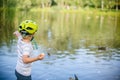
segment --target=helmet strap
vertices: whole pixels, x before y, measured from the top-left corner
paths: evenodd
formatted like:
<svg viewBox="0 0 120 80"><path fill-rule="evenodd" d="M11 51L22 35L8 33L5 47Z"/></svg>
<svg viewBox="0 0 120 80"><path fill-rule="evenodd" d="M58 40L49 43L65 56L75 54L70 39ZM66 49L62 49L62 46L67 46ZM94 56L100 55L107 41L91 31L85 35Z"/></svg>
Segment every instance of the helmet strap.
<svg viewBox="0 0 120 80"><path fill-rule="evenodd" d="M30 41L32 41L34 38L34 36L33 36Z"/></svg>

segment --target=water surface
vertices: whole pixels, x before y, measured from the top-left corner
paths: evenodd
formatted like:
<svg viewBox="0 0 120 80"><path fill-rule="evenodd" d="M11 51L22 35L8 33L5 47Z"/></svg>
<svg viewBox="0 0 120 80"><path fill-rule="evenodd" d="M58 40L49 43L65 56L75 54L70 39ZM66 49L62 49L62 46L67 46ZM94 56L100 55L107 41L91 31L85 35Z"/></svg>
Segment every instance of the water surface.
<svg viewBox="0 0 120 80"><path fill-rule="evenodd" d="M23 11L17 11L11 10L11 13L15 13L12 17L8 17L12 14L7 14L3 9L1 19L4 19L0 21L2 23L0 29L1 32L0 37L1 35L0 42L0 75L0 80L15 80L16 78L14 74L15 67L17 59L16 46L17 39L13 36L13 32L17 29L21 21L28 19L32 19L32 20L36 21L39 26L39 29L35 36L36 36L35 39L37 43L37 48L39 49L34 48L36 47L35 43L33 43L34 49L34 54L35 56L39 54L40 52L44 52L46 55L45 59L41 61L34 62L33 65L32 72L32 76L33 80L69 80L70 77L74 78L74 74L76 74L79 79L80 80L120 80L120 36L119 38L120 30L120 24L118 21L120 20L120 16L118 15L101 15L96 14L93 12L88 13L78 12L65 12L47 11L49 12L41 11L31 11L27 12ZM50 54L50 56L47 56L48 51ZM102 47L103 49L100 48Z"/></svg>

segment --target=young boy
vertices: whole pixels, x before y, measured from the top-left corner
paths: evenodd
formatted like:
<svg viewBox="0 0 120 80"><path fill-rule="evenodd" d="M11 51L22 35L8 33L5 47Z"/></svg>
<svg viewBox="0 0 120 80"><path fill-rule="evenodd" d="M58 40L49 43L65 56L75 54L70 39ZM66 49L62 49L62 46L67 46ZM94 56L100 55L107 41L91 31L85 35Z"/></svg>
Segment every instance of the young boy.
<svg viewBox="0 0 120 80"><path fill-rule="evenodd" d="M35 22L34 22L30 20L26 20L22 22L19 27L19 31L15 31L14 33L18 38L17 49L18 55L17 66L16 64L15 74L17 78L17 80L32 80L31 77L31 63L38 60L42 60L44 58L44 54L42 53L36 57L34 57L33 59L32 54L33 49L32 44L31 42L34 37L35 32L36 32L38 27Z"/></svg>

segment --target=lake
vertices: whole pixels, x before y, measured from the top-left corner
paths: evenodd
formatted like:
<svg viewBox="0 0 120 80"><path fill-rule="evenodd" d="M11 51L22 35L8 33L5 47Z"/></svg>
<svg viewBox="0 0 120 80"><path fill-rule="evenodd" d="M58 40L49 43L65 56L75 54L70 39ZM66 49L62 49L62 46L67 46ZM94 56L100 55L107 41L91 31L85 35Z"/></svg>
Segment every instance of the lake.
<svg viewBox="0 0 120 80"><path fill-rule="evenodd" d="M100 14L94 11L83 11L85 10L77 11L73 11L67 10L69 11L53 10L31 10L27 11L21 10L22 11L11 9L0 9L1 14L0 17L1 18L0 22L1 24L0 29L1 33L0 44L0 80L15 80L16 78L14 72L17 60L17 56L16 49L17 38L13 35L13 33L18 27L21 22L28 19L35 21L39 26L38 32L35 35L35 40L33 41L34 51L34 56L36 56L40 53L44 52L46 55L44 59L45 60L38 61L33 63L32 72L32 76L33 80L70 80L70 78L74 78L74 74L75 75L77 76L79 80L120 80L120 22L119 24L120 18L120 14L110 14L106 12L104 12Z"/></svg>

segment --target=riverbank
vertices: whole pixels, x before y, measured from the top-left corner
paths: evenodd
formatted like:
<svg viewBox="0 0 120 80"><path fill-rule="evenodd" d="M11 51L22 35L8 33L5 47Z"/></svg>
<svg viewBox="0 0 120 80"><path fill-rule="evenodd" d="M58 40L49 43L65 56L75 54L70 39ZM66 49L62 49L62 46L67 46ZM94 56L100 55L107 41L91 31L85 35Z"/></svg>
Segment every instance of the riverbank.
<svg viewBox="0 0 120 80"><path fill-rule="evenodd" d="M116 11L117 10L106 10L108 9L104 10L97 9L91 8L70 8L66 9L68 8L56 7L51 7L53 8L48 7L46 8L33 8L29 10L33 12L39 11L42 12L42 11L45 12L58 12L71 13L82 13L87 14L91 14L95 13L93 14L104 15L112 15L110 16L115 15L116 15L120 16L120 10Z"/></svg>

